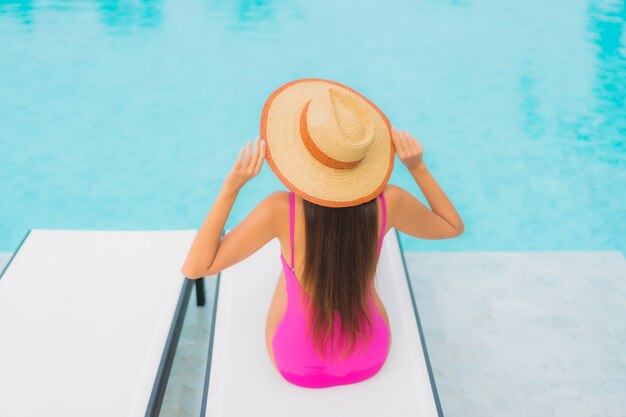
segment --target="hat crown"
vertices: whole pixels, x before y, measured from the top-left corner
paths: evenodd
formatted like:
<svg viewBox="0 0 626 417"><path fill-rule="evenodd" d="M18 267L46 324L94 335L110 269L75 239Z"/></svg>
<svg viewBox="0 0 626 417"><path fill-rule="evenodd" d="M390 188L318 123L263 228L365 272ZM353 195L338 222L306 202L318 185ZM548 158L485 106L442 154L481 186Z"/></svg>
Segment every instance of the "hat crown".
<svg viewBox="0 0 626 417"><path fill-rule="evenodd" d="M337 127L341 134L342 139L349 143L356 144L370 141L371 137L368 127L374 127L370 120L371 116L369 106L366 106L352 95L344 93L340 90L334 88L330 88L327 95L330 100L331 114L335 119Z"/></svg>
<svg viewBox="0 0 626 417"><path fill-rule="evenodd" d="M375 134L375 128L372 111L369 105L356 95L335 87L330 87L311 99L304 109L305 115L305 128L311 141L314 142L315 148L325 156L320 159L314 152L314 156L323 163L334 168L344 169L353 168L364 158L373 141Z"/></svg>

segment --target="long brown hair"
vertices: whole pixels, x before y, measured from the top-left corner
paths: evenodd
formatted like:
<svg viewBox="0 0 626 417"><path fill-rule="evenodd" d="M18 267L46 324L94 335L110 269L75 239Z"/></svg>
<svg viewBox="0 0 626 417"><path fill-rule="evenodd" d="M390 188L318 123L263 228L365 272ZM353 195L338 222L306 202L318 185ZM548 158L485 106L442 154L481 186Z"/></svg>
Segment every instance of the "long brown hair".
<svg viewBox="0 0 626 417"><path fill-rule="evenodd" d="M327 358L326 345L330 338L331 343L331 357L337 349L332 346L339 346L342 359L354 351L357 340L362 340L366 344L372 329L367 301L371 283L376 271L378 231L376 198L368 202L353 207L334 208L321 206L303 199L306 237L304 270L301 279L303 288L309 295L308 318L307 335L313 330L313 343L315 351L323 357ZM341 323L338 341L333 334L334 324L338 319Z"/></svg>

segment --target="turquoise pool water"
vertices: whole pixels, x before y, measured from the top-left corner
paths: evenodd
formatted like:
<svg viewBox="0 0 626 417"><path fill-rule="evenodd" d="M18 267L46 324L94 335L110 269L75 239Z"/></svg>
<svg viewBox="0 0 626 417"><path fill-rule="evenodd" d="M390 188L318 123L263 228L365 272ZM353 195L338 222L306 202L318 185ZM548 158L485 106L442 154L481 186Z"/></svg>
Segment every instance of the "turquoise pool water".
<svg viewBox="0 0 626 417"><path fill-rule="evenodd" d="M330 78L348 84L375 101L398 128L409 130L425 147L424 159L464 219L467 231L458 239L428 242L401 236L407 250L626 250L626 28L626 10L623 1L556 0L549 3L497 0L332 2L247 0L231 1L172 0L168 1L0 1L0 251L13 251L29 228L128 229L196 228L200 225L242 143L257 134L261 107L266 97L283 82L300 77ZM231 228L271 191L283 188L266 164L259 177L244 188L226 225ZM419 193L399 160L390 181Z"/></svg>

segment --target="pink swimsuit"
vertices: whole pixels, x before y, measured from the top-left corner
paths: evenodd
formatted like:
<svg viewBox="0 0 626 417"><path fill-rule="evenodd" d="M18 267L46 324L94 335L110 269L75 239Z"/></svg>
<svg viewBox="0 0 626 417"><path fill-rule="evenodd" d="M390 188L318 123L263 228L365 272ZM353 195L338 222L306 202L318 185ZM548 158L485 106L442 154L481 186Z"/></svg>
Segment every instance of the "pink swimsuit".
<svg viewBox="0 0 626 417"><path fill-rule="evenodd" d="M294 272L294 252L295 194L290 191L290 234L291 268L286 262L281 252L281 259L285 275L288 299L286 311L278 326L272 342L274 358L281 374L285 379L293 384L309 388L319 388L356 383L374 376L382 367L387 357L389 348L390 332L386 322L374 304L373 292L374 288L372 279L372 291L369 296L373 329L364 352L359 339L356 344L354 352L342 362L337 358L332 363L317 356L312 345L311 335L306 335L307 318L305 313L307 308L302 302L300 296L308 303L310 298L303 290ZM380 254L386 223L386 206L384 197L381 192L382 224L378 245L378 258ZM340 333L339 313L335 310L335 321L334 334L337 341ZM330 339L325 349L330 353Z"/></svg>

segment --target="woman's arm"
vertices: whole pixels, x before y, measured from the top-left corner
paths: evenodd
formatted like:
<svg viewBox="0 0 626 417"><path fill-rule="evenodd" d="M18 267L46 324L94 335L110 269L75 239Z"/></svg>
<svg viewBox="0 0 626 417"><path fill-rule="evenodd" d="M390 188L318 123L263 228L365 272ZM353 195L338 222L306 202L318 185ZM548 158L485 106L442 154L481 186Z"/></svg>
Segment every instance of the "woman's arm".
<svg viewBox="0 0 626 417"><path fill-rule="evenodd" d="M195 237L184 264L181 271L186 277L194 279L202 277L203 271L208 269L213 262L219 246L221 235L228 217L236 199L238 194L226 191L222 187L202 225Z"/></svg>
<svg viewBox="0 0 626 417"><path fill-rule="evenodd" d="M464 231L464 225L460 217L455 208L443 190L439 185L431 174L423 161L419 165L409 170L411 174L426 198L432 211L449 223L453 228L457 230L459 235Z"/></svg>
<svg viewBox="0 0 626 417"><path fill-rule="evenodd" d="M221 245L221 235L233 205L241 188L252 178L258 174L262 166L265 155L264 141L257 137L255 141L254 153L251 155L251 142L247 143L245 155L242 146L235 164L225 179L222 188L219 193L192 244L181 271L186 277L194 279L211 274L211 267L214 263ZM272 199L268 197L247 217L253 220L264 222L272 209L271 205ZM254 226L247 218L246 226Z"/></svg>
<svg viewBox="0 0 626 417"><path fill-rule="evenodd" d="M399 158L407 168L426 198L431 208L429 209L415 197L400 187L390 186L389 193L392 200L393 221L398 229L413 236L425 239L442 239L455 237L461 235L464 231L464 224L452 203L428 170L422 158L423 154L422 145L405 131L400 132L392 128L394 144Z"/></svg>

